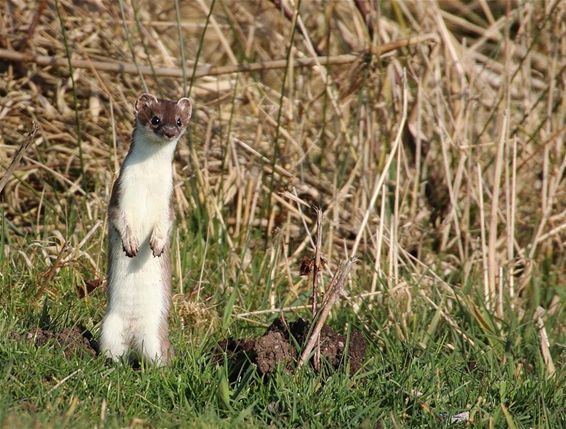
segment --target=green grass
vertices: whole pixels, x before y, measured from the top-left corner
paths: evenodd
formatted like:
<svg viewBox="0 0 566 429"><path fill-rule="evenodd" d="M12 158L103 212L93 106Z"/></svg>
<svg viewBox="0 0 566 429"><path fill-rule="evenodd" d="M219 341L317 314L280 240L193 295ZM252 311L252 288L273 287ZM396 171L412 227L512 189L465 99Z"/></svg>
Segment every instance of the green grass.
<svg viewBox="0 0 566 429"><path fill-rule="evenodd" d="M361 371L350 377L346 361L338 371L323 370L319 375L309 367L293 373L280 369L273 377L261 378L253 367L244 371L233 383L228 381L229 363L214 364L211 360L211 349L217 340L227 335L246 336L261 332L263 328L232 316L244 308L257 308L265 301L269 259L259 249L247 271L251 284L234 289L239 274L226 264L226 249L221 240L211 240L206 259L206 267L218 266L217 270L207 270L202 295L218 306L207 316L213 319L225 316L224 323L204 324L200 328L183 327L177 313L172 316L172 339L177 355L170 368L143 367L137 371L124 364L112 365L85 352L66 357L55 341L38 347L26 338L26 333L47 322L54 330L82 324L97 334L105 303L104 291L97 290L85 299L78 298L73 269L63 268L46 291L51 298L35 299L37 273L24 271L16 258L11 265L3 261L2 289L2 323L0 327L0 419L3 427L211 427L334 427L338 428L459 427L465 424L450 422L452 415L469 410L472 427L563 427L566 423L564 375L560 368L564 355L563 341L555 344L552 350L558 370L554 377L548 377L540 350L538 333L531 314L498 325L478 306L476 317L464 301L454 307L451 315L469 339L464 338L437 313L421 303L413 303L413 311L403 324L395 322L399 305L390 297L362 307L356 316L347 304L335 309L330 324L345 331L350 326L361 327L368 342L368 359ZM190 274L186 285L195 284L200 274L198 266L203 260L204 241L202 237L186 237L180 248L193 249L185 254L183 265ZM271 319L265 316L255 321L268 324ZM283 293L284 283L278 282L277 290ZM354 288L365 279L356 277ZM546 324L552 326L554 319L549 317ZM231 313L225 308L232 303Z"/></svg>

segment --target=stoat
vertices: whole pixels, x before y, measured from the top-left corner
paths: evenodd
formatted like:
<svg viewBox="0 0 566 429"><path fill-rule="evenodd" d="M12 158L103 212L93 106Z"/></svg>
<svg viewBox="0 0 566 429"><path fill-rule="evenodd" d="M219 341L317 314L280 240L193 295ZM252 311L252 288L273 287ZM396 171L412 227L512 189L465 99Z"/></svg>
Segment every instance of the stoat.
<svg viewBox="0 0 566 429"><path fill-rule="evenodd" d="M168 316L171 298L171 280L169 236L174 216L172 204L173 178L172 161L177 143L186 130L192 113L191 99L181 98L177 101L164 100L147 93L140 96L135 103L136 120L130 148L113 187L108 210L108 269L107 310L103 321L100 343L101 352L115 361L132 350L143 356L145 360L161 365L166 365L171 357L171 349L168 337Z"/></svg>

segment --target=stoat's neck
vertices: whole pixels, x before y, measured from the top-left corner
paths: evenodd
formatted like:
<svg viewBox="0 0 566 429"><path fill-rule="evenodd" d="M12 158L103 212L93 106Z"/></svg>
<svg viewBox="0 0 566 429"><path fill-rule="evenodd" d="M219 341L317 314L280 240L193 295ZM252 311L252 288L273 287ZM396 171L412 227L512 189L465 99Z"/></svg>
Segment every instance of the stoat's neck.
<svg viewBox="0 0 566 429"><path fill-rule="evenodd" d="M172 162L178 139L170 141L165 141L154 134L146 132L143 128L137 126L134 131L133 136L132 147L125 160L125 164L149 163L156 167L170 167Z"/></svg>

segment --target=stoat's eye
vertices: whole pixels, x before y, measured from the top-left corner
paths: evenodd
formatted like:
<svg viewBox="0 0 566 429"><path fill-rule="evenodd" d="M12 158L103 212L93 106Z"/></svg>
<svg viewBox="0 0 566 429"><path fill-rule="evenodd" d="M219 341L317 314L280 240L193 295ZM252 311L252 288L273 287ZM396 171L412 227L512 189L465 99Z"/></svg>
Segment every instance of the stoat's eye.
<svg viewBox="0 0 566 429"><path fill-rule="evenodd" d="M182 125L182 123L179 117L176 122L178 127L181 127Z"/></svg>
<svg viewBox="0 0 566 429"><path fill-rule="evenodd" d="M159 117L155 116L153 116L151 120L151 123L156 126L160 124L160 120Z"/></svg>

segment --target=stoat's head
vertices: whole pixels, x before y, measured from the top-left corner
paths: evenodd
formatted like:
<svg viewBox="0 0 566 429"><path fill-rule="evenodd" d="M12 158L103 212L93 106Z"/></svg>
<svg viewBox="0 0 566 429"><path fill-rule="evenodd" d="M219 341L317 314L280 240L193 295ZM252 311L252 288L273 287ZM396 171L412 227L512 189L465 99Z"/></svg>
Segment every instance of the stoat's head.
<svg viewBox="0 0 566 429"><path fill-rule="evenodd" d="M135 104L136 118L136 128L151 140L158 142L162 141L167 142L179 139L186 130L192 113L192 104L190 98L181 98L177 101L158 99L150 93L143 93L137 100Z"/></svg>

